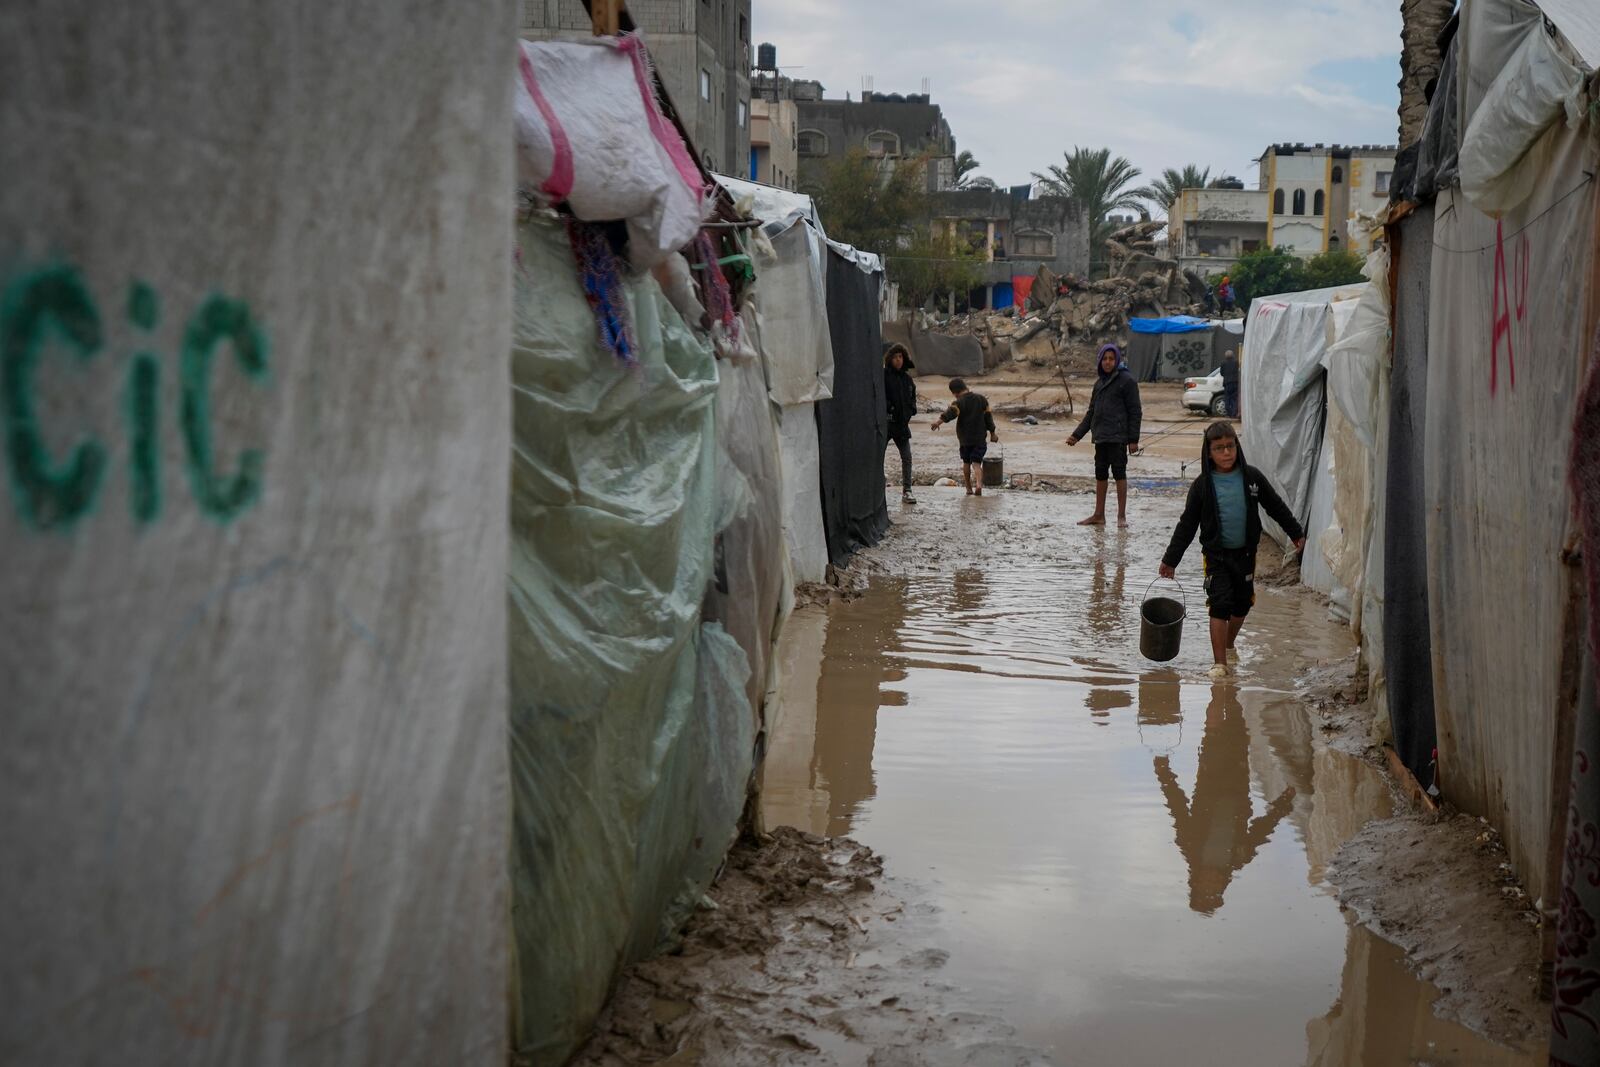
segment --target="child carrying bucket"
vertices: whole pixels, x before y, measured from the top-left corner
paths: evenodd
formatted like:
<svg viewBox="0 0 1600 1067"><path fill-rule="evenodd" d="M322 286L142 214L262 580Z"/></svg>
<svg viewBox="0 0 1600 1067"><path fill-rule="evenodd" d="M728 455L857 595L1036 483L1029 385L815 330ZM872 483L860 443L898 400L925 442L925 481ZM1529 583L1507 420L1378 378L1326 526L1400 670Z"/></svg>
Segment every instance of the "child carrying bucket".
<svg viewBox="0 0 1600 1067"><path fill-rule="evenodd" d="M1254 601L1253 577L1261 529L1259 510L1262 506L1291 538L1297 550L1304 550L1304 530L1261 472L1245 463L1234 427L1225 421L1211 423L1205 434L1202 455L1202 471L1191 486L1183 512L1159 568L1160 576L1172 579L1198 528L1201 541L1214 664L1209 673L1212 678L1227 678L1238 661L1235 640Z"/></svg>

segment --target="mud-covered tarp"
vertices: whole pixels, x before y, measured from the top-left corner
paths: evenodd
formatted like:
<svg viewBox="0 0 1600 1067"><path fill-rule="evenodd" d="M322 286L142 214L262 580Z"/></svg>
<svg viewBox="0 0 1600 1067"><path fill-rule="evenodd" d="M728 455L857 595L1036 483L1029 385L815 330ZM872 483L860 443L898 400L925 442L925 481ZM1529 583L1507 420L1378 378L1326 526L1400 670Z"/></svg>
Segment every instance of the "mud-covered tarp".
<svg viewBox="0 0 1600 1067"><path fill-rule="evenodd" d="M1558 121L1532 151L1547 162L1525 201L1496 220L1477 210L1456 190L1439 195L1432 258L1425 463L1430 607L1442 788L1447 799L1467 811L1499 821L1514 866L1534 898L1545 895L1552 794L1552 752L1559 709L1571 706L1570 665L1579 635L1574 621L1575 572L1562 558L1571 531L1567 439L1588 347L1587 324L1593 321L1597 148L1589 125L1573 130Z"/></svg>
<svg viewBox="0 0 1600 1067"><path fill-rule="evenodd" d="M820 459L822 511L830 561L841 565L856 549L877 544L888 528L888 519L882 461L887 434L887 404L883 385L881 327L878 316L878 289L883 277L881 270L872 271L829 248L827 271L828 311L835 363L834 397L816 404Z"/></svg>
<svg viewBox="0 0 1600 1067"><path fill-rule="evenodd" d="M1244 355L1241 359L1241 402L1243 409L1243 445L1250 462L1267 474L1303 526L1311 524L1311 508L1325 428L1326 376L1323 360L1331 339L1330 305L1338 300L1359 298L1367 283L1357 285L1270 296L1253 300L1248 314ZM1264 528L1283 544L1287 538L1272 520L1263 517Z"/></svg>
<svg viewBox="0 0 1600 1067"><path fill-rule="evenodd" d="M7 487L0 497L0 672L6 741L0 750L5 886L0 914L0 1062L11 1064L286 1064L503 1062L506 1052L505 536L508 423L510 97L504 73L515 55L504 6L398 8L382 2L297 6L215 0L108 6L19 0L0 17L0 161L7 187L0 213L0 355Z"/></svg>
<svg viewBox="0 0 1600 1067"><path fill-rule="evenodd" d="M1124 354L1130 372L1136 381L1155 381L1160 358L1162 337L1158 334L1135 333L1131 335Z"/></svg>
<svg viewBox="0 0 1600 1067"><path fill-rule="evenodd" d="M1431 204L1417 209L1398 224L1394 338L1389 411L1385 493L1383 607L1383 657L1394 746L1399 757L1425 787L1433 784L1430 766L1436 742L1428 581L1425 460L1429 346L1429 295L1434 234L1434 209Z"/></svg>
<svg viewBox="0 0 1600 1067"><path fill-rule="evenodd" d="M518 1052L538 1065L559 1064L588 1030L618 968L651 952L693 907L733 838L752 767L753 732L747 656L720 623L701 620L702 603L715 580L714 539L726 516L717 478L718 369L708 343L691 333L649 274L625 283L640 354L636 368L622 364L600 346L560 225L537 214L520 228L512 370L514 456L511 483L510 630L511 740L514 817L511 906L515 934L514 1031Z"/></svg>

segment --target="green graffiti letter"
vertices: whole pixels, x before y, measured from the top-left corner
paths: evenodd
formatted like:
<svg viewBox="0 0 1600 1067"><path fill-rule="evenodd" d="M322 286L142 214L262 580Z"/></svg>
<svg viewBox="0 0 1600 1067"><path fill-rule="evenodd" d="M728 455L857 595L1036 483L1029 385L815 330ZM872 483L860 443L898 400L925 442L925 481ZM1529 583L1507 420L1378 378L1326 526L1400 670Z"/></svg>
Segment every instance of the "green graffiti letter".
<svg viewBox="0 0 1600 1067"><path fill-rule="evenodd" d="M132 323L147 331L153 331L159 323L159 300L153 288L143 281L136 281L130 286L129 297L129 318Z"/></svg>
<svg viewBox="0 0 1600 1067"><path fill-rule="evenodd" d="M102 484L107 458L105 446L92 438L79 444L64 464L53 466L38 422L34 376L52 325L73 349L79 362L92 358L102 342L100 321L91 296L74 268L61 265L30 274L9 287L0 303L0 417L4 423L5 449L15 503L23 520L39 529L68 528L92 507Z"/></svg>
<svg viewBox="0 0 1600 1067"><path fill-rule="evenodd" d="M206 299L189 323L183 341L180 367L182 391L180 422L187 450L189 476L193 494L203 513L220 522L229 522L246 510L260 497L264 458L259 448L240 451L237 470L225 479L214 472L210 409L210 380L214 351L222 341L230 341L237 364L250 381L264 382L267 376L267 344L244 303L214 294Z"/></svg>
<svg viewBox="0 0 1600 1067"><path fill-rule="evenodd" d="M126 396L126 405L130 444L130 500L134 517L141 523L150 523L159 516L161 504L160 435L160 361L153 353L139 353L134 356L130 365Z"/></svg>

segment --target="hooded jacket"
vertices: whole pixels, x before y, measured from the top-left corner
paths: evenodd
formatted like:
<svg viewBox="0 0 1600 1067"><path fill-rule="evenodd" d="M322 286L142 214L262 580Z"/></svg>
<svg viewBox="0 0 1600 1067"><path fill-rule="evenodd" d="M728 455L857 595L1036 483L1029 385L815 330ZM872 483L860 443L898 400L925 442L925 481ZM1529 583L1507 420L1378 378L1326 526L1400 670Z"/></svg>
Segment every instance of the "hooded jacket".
<svg viewBox="0 0 1600 1067"><path fill-rule="evenodd" d="M1221 524L1216 492L1212 481L1213 467L1209 444L1203 443L1202 472L1191 485L1185 506L1163 560L1166 565L1177 568L1198 530L1203 551L1220 550ZM1245 543L1241 551L1246 554L1248 563L1247 573L1253 573L1262 529L1259 511L1262 506L1293 540L1299 540L1306 535L1292 512L1275 491L1263 473L1247 464L1241 447L1236 453L1236 465L1244 474L1246 502L1246 524Z"/></svg>
<svg viewBox="0 0 1600 1067"><path fill-rule="evenodd" d="M884 355L884 379L889 427L892 434L900 428L907 427L916 412L916 400L917 394L915 381L907 372L915 368L908 353L897 347ZM896 371L890 364L890 356L897 351L902 353L904 362L903 369Z"/></svg>
<svg viewBox="0 0 1600 1067"><path fill-rule="evenodd" d="M1091 431L1095 444L1134 444L1140 440L1142 409L1138 386L1119 350L1117 366L1109 373L1097 363L1098 374L1084 418L1072 436L1081 440Z"/></svg>

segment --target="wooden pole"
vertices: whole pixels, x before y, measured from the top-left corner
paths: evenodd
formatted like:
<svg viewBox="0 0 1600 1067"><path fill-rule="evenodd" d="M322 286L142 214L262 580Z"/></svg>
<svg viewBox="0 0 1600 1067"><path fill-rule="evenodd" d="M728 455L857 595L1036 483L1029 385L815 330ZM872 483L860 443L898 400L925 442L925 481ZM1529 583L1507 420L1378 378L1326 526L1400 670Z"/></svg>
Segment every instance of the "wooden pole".
<svg viewBox="0 0 1600 1067"><path fill-rule="evenodd" d="M591 9L592 26L594 35L617 36L620 31L621 17L623 6L623 0L592 0Z"/></svg>

